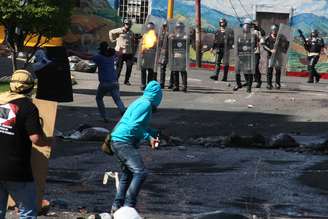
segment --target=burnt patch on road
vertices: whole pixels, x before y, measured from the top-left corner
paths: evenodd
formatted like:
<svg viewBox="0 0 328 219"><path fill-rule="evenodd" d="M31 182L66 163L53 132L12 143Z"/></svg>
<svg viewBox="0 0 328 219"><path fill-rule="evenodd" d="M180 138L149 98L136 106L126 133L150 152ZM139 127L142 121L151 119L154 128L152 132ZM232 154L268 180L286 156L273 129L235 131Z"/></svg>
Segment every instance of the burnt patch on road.
<svg viewBox="0 0 328 219"><path fill-rule="evenodd" d="M298 179L301 183L311 187L323 190L328 191L328 160L314 165L306 169L304 172Z"/></svg>
<svg viewBox="0 0 328 219"><path fill-rule="evenodd" d="M152 168L151 170L153 174L167 174L178 175L192 173L220 173L233 171L237 169L236 167L219 167L218 168L217 163L205 162L196 161L192 162L178 162L164 163L159 167Z"/></svg>

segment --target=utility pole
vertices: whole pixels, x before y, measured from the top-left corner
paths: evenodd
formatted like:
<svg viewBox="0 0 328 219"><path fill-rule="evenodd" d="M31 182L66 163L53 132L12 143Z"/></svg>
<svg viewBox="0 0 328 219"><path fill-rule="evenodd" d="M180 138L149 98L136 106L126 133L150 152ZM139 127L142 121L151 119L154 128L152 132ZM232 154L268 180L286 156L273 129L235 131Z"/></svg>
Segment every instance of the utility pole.
<svg viewBox="0 0 328 219"><path fill-rule="evenodd" d="M195 15L196 33L195 39L196 47L196 63L197 67L201 67L202 60L201 47L202 49L201 40L201 0L195 0Z"/></svg>
<svg viewBox="0 0 328 219"><path fill-rule="evenodd" d="M167 20L169 20L173 18L173 13L174 15L173 11L174 13L174 0L168 0L168 4L167 15Z"/></svg>

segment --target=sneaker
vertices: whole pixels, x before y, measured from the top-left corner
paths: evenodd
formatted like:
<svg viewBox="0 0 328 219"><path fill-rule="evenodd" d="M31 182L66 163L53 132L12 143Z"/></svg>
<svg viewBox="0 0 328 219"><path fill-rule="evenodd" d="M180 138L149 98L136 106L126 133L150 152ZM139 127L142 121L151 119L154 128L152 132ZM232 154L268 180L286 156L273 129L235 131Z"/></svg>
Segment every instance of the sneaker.
<svg viewBox="0 0 328 219"><path fill-rule="evenodd" d="M221 82L222 81L223 82L227 82L227 78L222 78Z"/></svg>
<svg viewBox="0 0 328 219"><path fill-rule="evenodd" d="M278 91L281 87L281 85L276 83L275 86L275 87Z"/></svg>
<svg viewBox="0 0 328 219"><path fill-rule="evenodd" d="M187 92L187 88L183 88L182 90L185 94Z"/></svg>
<svg viewBox="0 0 328 219"><path fill-rule="evenodd" d="M131 86L131 83L128 81L127 81L123 83L126 84L124 85Z"/></svg>
<svg viewBox="0 0 328 219"><path fill-rule="evenodd" d="M211 78L210 79L217 81L218 79L218 75L213 75L209 77Z"/></svg>
<svg viewBox="0 0 328 219"><path fill-rule="evenodd" d="M319 75L315 77L315 83L319 83L320 79L321 79L321 75Z"/></svg>
<svg viewBox="0 0 328 219"><path fill-rule="evenodd" d="M172 89L174 90L172 91L179 91L179 88L177 87Z"/></svg>
<svg viewBox="0 0 328 219"><path fill-rule="evenodd" d="M173 89L173 85L169 85L168 88L169 89Z"/></svg>
<svg viewBox="0 0 328 219"><path fill-rule="evenodd" d="M246 92L249 93L253 92L252 91L252 88L251 87L247 87L247 88Z"/></svg>
<svg viewBox="0 0 328 219"><path fill-rule="evenodd" d="M272 90L273 86L270 84L268 85L267 86L266 88L269 90Z"/></svg>

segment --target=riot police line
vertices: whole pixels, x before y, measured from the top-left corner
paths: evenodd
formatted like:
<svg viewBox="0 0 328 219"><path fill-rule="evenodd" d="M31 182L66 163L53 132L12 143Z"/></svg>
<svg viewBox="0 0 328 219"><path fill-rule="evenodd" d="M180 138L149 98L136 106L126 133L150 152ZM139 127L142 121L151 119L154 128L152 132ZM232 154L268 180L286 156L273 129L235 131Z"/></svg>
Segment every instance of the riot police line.
<svg viewBox="0 0 328 219"><path fill-rule="evenodd" d="M267 86L268 90L281 88L281 75L286 69L288 58L288 53L292 40L292 30L290 26L283 24L273 24L268 34L260 27L257 21L246 18L240 28L230 28L226 19L222 18L219 21L219 26L214 35L214 40L212 45L209 50L215 57L215 69L213 75L209 78L216 81L220 78L221 66L223 66L223 72L222 81L227 81L230 63L230 61L233 57L235 66L235 78L236 84L232 90L236 91L246 86L246 92L251 92L253 83L256 82L256 88L261 88L262 84L262 74L260 68L260 63L265 66ZM160 83L162 88L165 87L166 73L168 70L169 76L168 89L175 91L180 91L180 74L182 81L182 91L187 92L187 70L189 66L189 49L191 42L191 31L187 24L180 21L174 20L167 21L161 18L153 16L148 17L142 31L142 35L137 50L138 64L138 68L141 73L141 91L145 88L147 83L152 80L157 80L157 72L160 72ZM321 51L324 47L324 40L320 38L318 30L312 30L311 35L306 39L300 29L299 31L304 43L304 47L308 54L308 66L309 76L308 83L318 83L320 80L320 76L315 67L319 60ZM127 50L126 48L131 48L132 43L132 39L129 39L129 34L122 36L124 43L117 43L116 50L120 53ZM129 78L131 74L131 62L127 61L127 77L125 80L125 84L129 85ZM124 59L119 58L120 61L117 66L120 73ZM246 83L240 82L243 74ZM128 20L124 22L130 24Z"/></svg>

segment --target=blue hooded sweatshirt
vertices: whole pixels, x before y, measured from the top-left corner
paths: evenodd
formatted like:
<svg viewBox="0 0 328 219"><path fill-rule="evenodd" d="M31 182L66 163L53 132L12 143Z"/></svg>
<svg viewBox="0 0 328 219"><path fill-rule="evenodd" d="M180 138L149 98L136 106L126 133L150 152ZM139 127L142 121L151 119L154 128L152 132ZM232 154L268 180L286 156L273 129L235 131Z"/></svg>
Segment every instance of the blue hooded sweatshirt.
<svg viewBox="0 0 328 219"><path fill-rule="evenodd" d="M149 141L151 137L155 137L156 133L156 130L149 129L148 127L152 112L152 109L159 106L163 96L162 91L160 85L157 81L151 81L144 90L144 94L130 105L119 122L118 123L111 134L112 141L121 142L132 144L136 146L139 141L143 139Z"/></svg>

